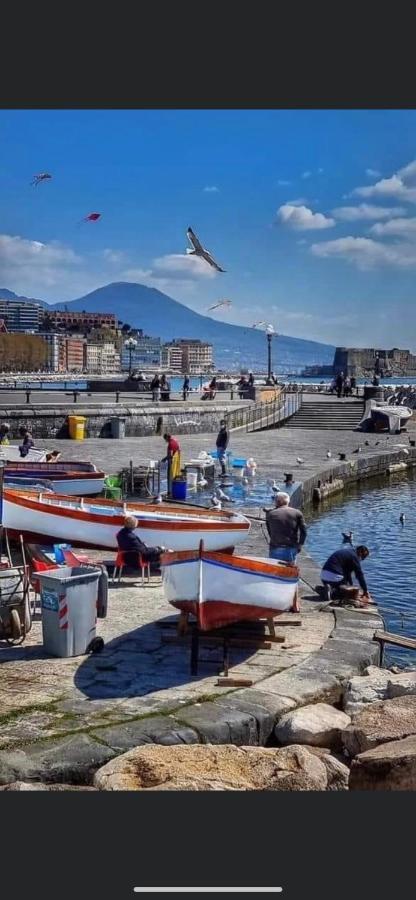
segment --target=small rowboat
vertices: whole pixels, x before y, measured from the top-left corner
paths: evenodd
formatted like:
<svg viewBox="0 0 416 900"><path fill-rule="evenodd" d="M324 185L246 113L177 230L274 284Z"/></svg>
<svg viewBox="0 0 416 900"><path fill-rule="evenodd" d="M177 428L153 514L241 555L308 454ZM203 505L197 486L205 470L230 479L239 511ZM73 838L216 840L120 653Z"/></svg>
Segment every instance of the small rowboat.
<svg viewBox="0 0 416 900"><path fill-rule="evenodd" d="M250 522L241 514L186 506L176 507L170 504L120 503L120 501L98 499L94 501L86 501L82 498L24 490L9 490L5 486L3 494L3 524L12 537L21 534L35 543L48 543L69 542L75 546L95 548L117 548L116 534L124 524L125 515L134 515L138 520L138 536L149 546L162 546L175 550L192 550L198 548L201 539L210 551L231 548L245 538L250 528Z"/></svg>
<svg viewBox="0 0 416 900"><path fill-rule="evenodd" d="M6 483L8 479L16 483L21 479L46 480L52 485L52 489L56 492L73 496L89 496L99 494L104 490L105 473L98 470L94 464L88 462L68 461L51 462L37 461L7 462L4 470ZM28 483L23 481L22 488L29 487Z"/></svg>
<svg viewBox="0 0 416 900"><path fill-rule="evenodd" d="M4 461L6 465L9 463L15 463L22 460L20 453L19 446L10 444L8 445L0 445L0 459ZM46 449L31 448L24 458L25 461L30 462L37 462L46 461L47 456L52 452Z"/></svg>
<svg viewBox="0 0 416 900"><path fill-rule="evenodd" d="M232 556L227 553L214 553L203 550L195 552L164 553L161 560L165 596L172 605L186 613L191 613L196 617L199 628L204 631L225 626L234 622L257 619L270 619L282 612L295 609L299 574L298 568L293 565L287 565L277 560L254 557Z"/></svg>

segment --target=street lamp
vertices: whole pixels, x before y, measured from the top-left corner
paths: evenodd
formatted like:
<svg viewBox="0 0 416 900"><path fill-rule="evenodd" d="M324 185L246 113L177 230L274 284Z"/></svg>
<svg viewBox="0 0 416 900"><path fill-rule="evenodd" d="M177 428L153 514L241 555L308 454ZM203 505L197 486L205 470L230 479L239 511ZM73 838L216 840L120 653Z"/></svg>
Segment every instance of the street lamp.
<svg viewBox="0 0 416 900"><path fill-rule="evenodd" d="M276 332L273 325L267 324L265 329L266 333L267 342L268 358L268 371L266 383L268 385L273 385L272 372L272 341L273 337L277 336Z"/></svg>
<svg viewBox="0 0 416 900"><path fill-rule="evenodd" d="M132 351L136 348L138 343L137 340L130 336L124 343L125 348L129 350L129 376L131 376L132 370Z"/></svg>

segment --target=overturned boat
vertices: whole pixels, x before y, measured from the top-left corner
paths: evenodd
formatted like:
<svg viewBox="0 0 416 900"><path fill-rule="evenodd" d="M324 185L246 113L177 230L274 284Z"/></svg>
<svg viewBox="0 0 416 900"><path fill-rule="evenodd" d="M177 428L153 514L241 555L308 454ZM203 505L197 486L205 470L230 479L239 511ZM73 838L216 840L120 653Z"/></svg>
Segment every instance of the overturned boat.
<svg viewBox="0 0 416 900"><path fill-rule="evenodd" d="M12 537L17 537L21 534L28 540L38 543L55 543L66 540L75 546L117 549L116 535L124 523L125 515L135 516L138 520L137 535L149 546L162 546L174 550L192 550L198 548L201 539L208 550L219 550L233 547L244 539L250 528L250 522L241 514L186 506L176 507L170 503L150 504L137 502L123 503L119 501L99 499L90 502L78 497L24 490L8 490L6 486L3 493L3 525Z"/></svg>
<svg viewBox="0 0 416 900"><path fill-rule="evenodd" d="M283 611L295 610L299 575L298 567L275 560L256 557L233 556L227 553L213 553L204 549L194 552L164 553L161 561L165 596L172 605L182 611L194 615L201 630L217 628L239 621L273 618Z"/></svg>
<svg viewBox="0 0 416 900"><path fill-rule="evenodd" d="M22 480L22 488L30 487L25 479L38 480L47 480L54 491L62 494L86 496L91 496L99 494L104 490L105 473L98 470L93 463L78 461L59 461L55 462L37 461L25 461L8 461L5 466L5 479L17 483Z"/></svg>

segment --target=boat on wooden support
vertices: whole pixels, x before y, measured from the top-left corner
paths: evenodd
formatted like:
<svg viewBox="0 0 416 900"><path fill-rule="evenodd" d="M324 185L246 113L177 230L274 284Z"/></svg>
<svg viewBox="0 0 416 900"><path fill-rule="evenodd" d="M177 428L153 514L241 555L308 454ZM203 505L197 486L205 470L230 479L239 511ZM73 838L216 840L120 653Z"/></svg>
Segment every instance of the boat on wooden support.
<svg viewBox="0 0 416 900"><path fill-rule="evenodd" d="M185 613L191 613L196 617L198 626L202 631L218 628L240 621L263 619L271 619L281 613L296 609L299 571L296 565L287 565L278 560L255 557L236 556L221 552L213 553L203 548L195 552L164 553L161 561L165 596L173 606Z"/></svg>
<svg viewBox="0 0 416 900"><path fill-rule="evenodd" d="M24 490L9 490L5 486L3 494L3 525L12 537L21 535L36 543L57 543L61 541L69 542L74 546L117 549L116 535L123 525L125 516L135 516L138 521L137 535L149 546L162 546L174 550L189 550L198 549L201 539L209 550L232 548L246 537L250 528L250 522L241 514L227 511L220 511L183 505L177 508L171 503L151 504L136 502L125 503L99 498L90 501L78 497Z"/></svg>
<svg viewBox="0 0 416 900"><path fill-rule="evenodd" d="M30 461L7 461L4 471L6 483L11 480L15 484L22 480L22 489L30 485L23 479L45 480L51 485L53 490L58 493L78 496L91 496L99 494L104 490L105 473L98 470L93 463L77 461L58 461L54 462L38 461Z"/></svg>

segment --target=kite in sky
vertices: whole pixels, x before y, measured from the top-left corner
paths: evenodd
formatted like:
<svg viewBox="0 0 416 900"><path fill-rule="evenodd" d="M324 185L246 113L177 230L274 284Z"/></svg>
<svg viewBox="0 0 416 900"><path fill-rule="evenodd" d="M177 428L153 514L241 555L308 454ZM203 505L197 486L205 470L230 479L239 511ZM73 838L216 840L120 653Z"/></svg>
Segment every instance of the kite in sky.
<svg viewBox="0 0 416 900"><path fill-rule="evenodd" d="M36 186L42 182L48 180L52 179L52 175L48 173L40 173L36 175L35 174L31 183L31 186Z"/></svg>
<svg viewBox="0 0 416 900"><path fill-rule="evenodd" d="M191 243L192 249L187 248L186 253L190 255L195 255L205 260L208 264L219 272L225 272L225 270L219 266L210 253L202 245L196 236L191 227L187 228L187 236L190 243Z"/></svg>
<svg viewBox="0 0 416 900"><path fill-rule="evenodd" d="M89 214L80 221L83 222L90 222L88 221L94 222L101 218L101 213L94 212Z"/></svg>
<svg viewBox="0 0 416 900"><path fill-rule="evenodd" d="M209 307L207 311L216 310L214 309L225 307L229 307L233 304L231 300L222 300Z"/></svg>

